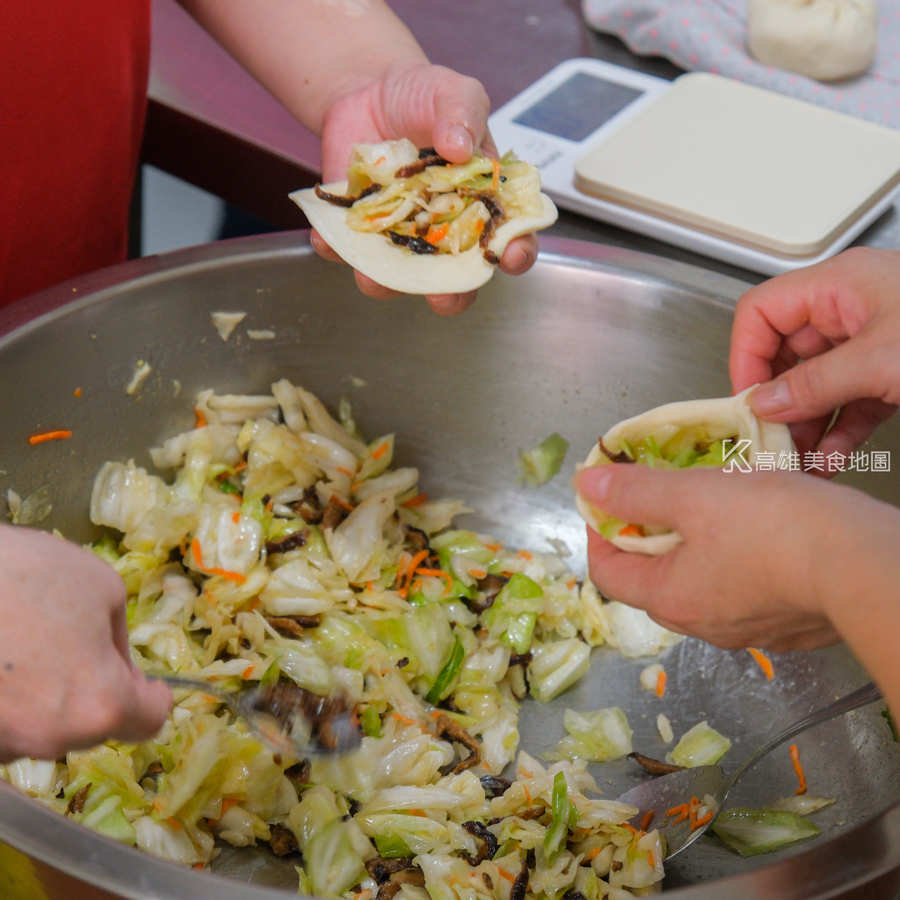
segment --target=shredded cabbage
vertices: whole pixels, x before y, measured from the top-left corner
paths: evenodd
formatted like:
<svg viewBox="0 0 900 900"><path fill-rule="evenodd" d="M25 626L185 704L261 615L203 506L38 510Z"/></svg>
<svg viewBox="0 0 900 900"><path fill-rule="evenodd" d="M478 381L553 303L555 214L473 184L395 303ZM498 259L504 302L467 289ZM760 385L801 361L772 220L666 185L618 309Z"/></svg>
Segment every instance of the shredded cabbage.
<svg viewBox="0 0 900 900"><path fill-rule="evenodd" d="M449 528L464 504L454 499L424 499L415 468L392 468L394 435L363 442L346 408L339 423L313 394L282 379L267 396L199 394L196 405L207 424L168 439L150 455L166 479L129 463L104 464L96 478L91 503L91 520L112 530L91 548L119 572L127 589L131 656L144 671L206 678L228 691L286 679L317 695L341 690L357 708L363 733L361 747L350 756L295 760L271 754L210 693L178 688L171 717L157 736L136 746L116 743L69 754L65 763L18 760L0 774L47 805L114 839L184 865L208 864L219 841L241 847L291 836L304 861L298 869L301 891L324 897L347 897L356 883L378 890L363 864L373 856L414 858L425 884L403 883L401 900L504 898L529 859L530 893L556 899L573 888L591 900L657 885L663 875L659 838L621 828L638 810L601 798L584 760L614 759L630 750L631 731L620 709L566 714L567 748L548 769L519 748L519 702L550 701L587 672L591 648L609 640L627 652L653 652L673 640L667 632L602 601L590 583L580 584L558 554L509 550L488 535ZM515 760L516 774L509 788L498 792L496 777ZM364 163L368 177L380 177L384 163L376 156ZM506 159L502 170L523 165Z"/></svg>
<svg viewBox="0 0 900 900"><path fill-rule="evenodd" d="M688 768L715 764L727 753L731 746L731 741L710 727L704 720L696 725L683 735L679 742L667 757L673 764Z"/></svg>
<svg viewBox="0 0 900 900"><path fill-rule="evenodd" d="M735 808L719 814L711 828L727 845L745 857L771 852L796 841L819 835L821 831L813 822L793 812L764 809L758 810Z"/></svg>

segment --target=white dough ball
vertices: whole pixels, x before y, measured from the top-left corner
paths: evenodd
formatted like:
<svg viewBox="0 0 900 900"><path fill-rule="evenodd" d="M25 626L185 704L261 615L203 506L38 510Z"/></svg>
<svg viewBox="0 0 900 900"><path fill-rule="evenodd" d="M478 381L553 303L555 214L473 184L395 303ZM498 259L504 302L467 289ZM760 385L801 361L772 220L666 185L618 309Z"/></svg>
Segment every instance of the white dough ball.
<svg viewBox="0 0 900 900"><path fill-rule="evenodd" d="M861 74L871 65L876 53L878 14L876 0L748 0L748 41L751 54L761 63L785 69L822 81L835 81Z"/></svg>

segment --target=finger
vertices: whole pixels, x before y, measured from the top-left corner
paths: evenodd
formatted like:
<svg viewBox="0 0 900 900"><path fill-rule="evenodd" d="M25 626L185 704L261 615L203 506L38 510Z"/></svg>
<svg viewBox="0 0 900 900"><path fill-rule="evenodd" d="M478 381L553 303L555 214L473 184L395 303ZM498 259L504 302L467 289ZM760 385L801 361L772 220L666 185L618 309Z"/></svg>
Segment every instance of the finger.
<svg viewBox="0 0 900 900"><path fill-rule="evenodd" d="M430 295L426 298L433 311L439 315L448 317L457 315L463 312L471 306L475 301L477 297L477 291L472 291L466 293L456 294Z"/></svg>
<svg viewBox="0 0 900 900"><path fill-rule="evenodd" d="M507 274L514 275L521 275L530 268L536 260L538 252L538 242L535 234L530 234L515 239L508 244L501 258L500 269Z"/></svg>
<svg viewBox="0 0 900 900"><path fill-rule="evenodd" d="M880 424L892 417L897 410L896 406L875 400L860 400L846 405L839 414L832 429L823 438L817 448L827 456L832 453L847 455L856 450L872 435Z"/></svg>
<svg viewBox="0 0 900 900"><path fill-rule="evenodd" d="M371 298L384 300L393 299L403 296L401 293L385 287L359 271L355 271L355 280L360 291Z"/></svg>
<svg viewBox="0 0 900 900"><path fill-rule="evenodd" d="M674 527L680 518L690 490L697 488L695 479L698 474L709 475L713 473L679 472L654 470L641 465L625 464L586 467L575 475L576 492L588 503L626 522Z"/></svg>
<svg viewBox="0 0 900 900"><path fill-rule="evenodd" d="M649 611L652 605L652 598L657 595L661 571L661 557L649 557L620 550L604 539L592 528L588 528L588 561L590 578L601 593L608 598L617 600L635 608Z"/></svg>
<svg viewBox="0 0 900 900"><path fill-rule="evenodd" d="M756 414L771 421L782 422L795 422L811 419L830 412L855 400L867 398L883 399L883 395L890 395L890 385L896 381L898 364L890 347L885 345L874 330L866 328L851 341L847 341L824 354L804 361L774 380L758 387L749 396L750 406Z"/></svg>
<svg viewBox="0 0 900 900"><path fill-rule="evenodd" d="M310 234L310 242L315 252L321 257L329 261L345 264L343 259L325 241L316 230L312 230Z"/></svg>
<svg viewBox="0 0 900 900"><path fill-rule="evenodd" d="M164 724L172 707L173 700L170 688L162 681L146 679L144 675L136 669L131 669L130 682L127 687L128 701L124 707L121 719L110 736L129 743L142 741L153 737Z"/></svg>
<svg viewBox="0 0 900 900"><path fill-rule="evenodd" d="M811 325L807 325L787 337L785 342L797 359L808 359L821 354L833 348L835 344L827 338Z"/></svg>
<svg viewBox="0 0 900 900"><path fill-rule="evenodd" d="M789 426L791 434L801 458L806 454L817 449L832 420L832 414L805 422L795 423Z"/></svg>
<svg viewBox="0 0 900 900"><path fill-rule="evenodd" d="M432 67L439 73L435 83L433 133L434 146L438 153L452 163L465 163L477 148L481 146L487 132L487 119L490 109L490 102L483 86L477 80L464 76L442 67Z"/></svg>

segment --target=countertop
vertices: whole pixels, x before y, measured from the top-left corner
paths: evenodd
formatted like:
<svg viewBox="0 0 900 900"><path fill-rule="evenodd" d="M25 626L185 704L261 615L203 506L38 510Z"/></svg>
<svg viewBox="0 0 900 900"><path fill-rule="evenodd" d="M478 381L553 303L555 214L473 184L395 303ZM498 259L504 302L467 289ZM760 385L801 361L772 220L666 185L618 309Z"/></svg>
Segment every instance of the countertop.
<svg viewBox="0 0 900 900"><path fill-rule="evenodd" d="M289 191L315 183L319 169L319 141L172 0L153 0L153 37L147 129L143 160L216 194L251 213L284 228L306 227L305 218L286 196ZM414 33L431 60L480 79L496 109L564 59L586 55L670 79L681 71L664 59L634 56L618 39L591 31L582 20L578 0L457 0L444 4L424 3L420 0L388 0L393 9ZM763 280L759 275L562 210L558 222L546 233L629 248L687 262L752 282ZM895 206L855 242L878 248L900 248L900 210Z"/></svg>

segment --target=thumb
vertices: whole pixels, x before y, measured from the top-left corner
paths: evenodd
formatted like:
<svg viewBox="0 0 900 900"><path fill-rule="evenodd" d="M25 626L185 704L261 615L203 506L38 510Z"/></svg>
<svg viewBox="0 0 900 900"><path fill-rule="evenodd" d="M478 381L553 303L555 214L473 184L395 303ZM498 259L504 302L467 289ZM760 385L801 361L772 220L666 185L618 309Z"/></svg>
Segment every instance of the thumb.
<svg viewBox="0 0 900 900"><path fill-rule="evenodd" d="M129 686L131 696L126 713L122 718L113 736L122 741L132 743L149 739L157 733L166 721L173 703L172 693L168 686L161 681L147 679L144 674L135 668L131 668L129 675L131 682Z"/></svg>
<svg viewBox="0 0 900 900"><path fill-rule="evenodd" d="M586 468L577 473L575 481L576 491L585 501L626 522L632 523L676 527L684 501L685 483L693 473L654 470L638 464L611 464Z"/></svg>
<svg viewBox="0 0 900 900"><path fill-rule="evenodd" d="M889 384L884 366L877 362L883 348L870 337L874 333L864 329L857 336L818 356L805 360L773 380L757 387L749 396L749 403L754 413L762 418L778 422L797 422L810 420L830 413L856 399L882 398L885 390L880 381ZM887 359L888 371L894 370L897 364L891 359Z"/></svg>
<svg viewBox="0 0 900 900"><path fill-rule="evenodd" d="M481 147L487 133L487 119L490 109L490 102L481 83L474 79L441 67L434 67L440 71L435 73L434 116L432 132L434 147L442 157L456 164L467 162L477 148Z"/></svg>

